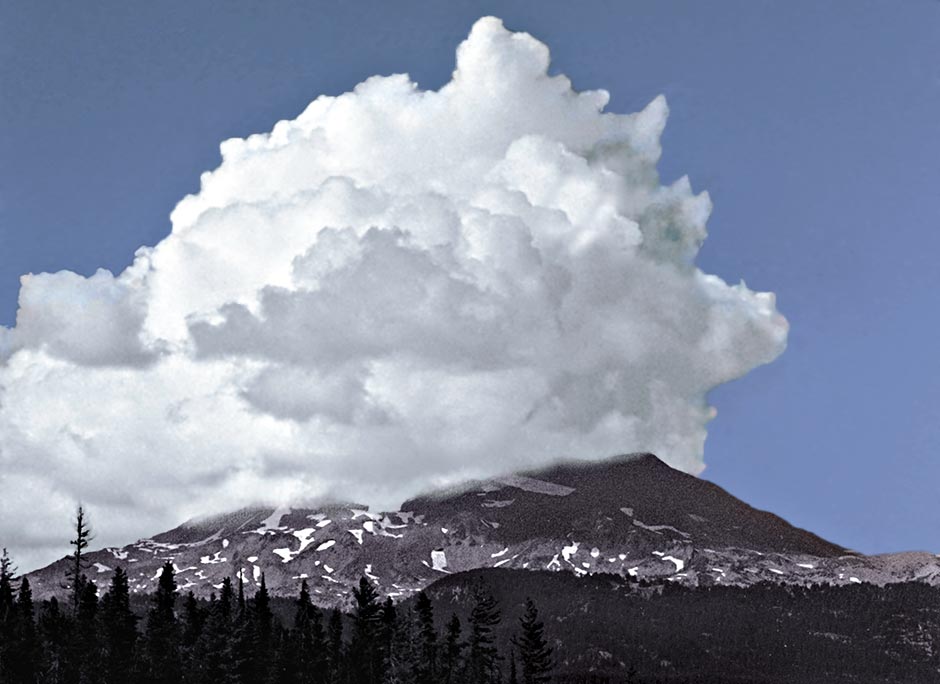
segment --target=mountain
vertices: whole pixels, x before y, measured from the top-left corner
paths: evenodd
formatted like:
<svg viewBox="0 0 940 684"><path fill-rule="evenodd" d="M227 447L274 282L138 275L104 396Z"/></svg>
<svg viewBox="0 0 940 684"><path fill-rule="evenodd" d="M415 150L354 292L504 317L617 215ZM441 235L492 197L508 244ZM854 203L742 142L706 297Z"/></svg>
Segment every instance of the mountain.
<svg viewBox="0 0 940 684"><path fill-rule="evenodd" d="M606 573L628 578L675 582L691 586L747 586L766 581L797 585L870 583L879 585L914 580L940 585L940 557L921 553L863 556L793 526L777 516L750 507L712 483L674 470L651 454L633 454L606 461L569 463L538 471L470 483L459 489L439 492L406 501L400 511L377 513L360 506L335 504L314 509L248 509L185 523L174 529L120 548L107 548L88 554L90 579L103 587L118 564L128 571L133 592L150 593L164 562L174 563L180 589L205 597L220 587L224 576L241 577L247 585L256 585L264 572L269 590L276 595L293 595L301 578L307 578L315 599L323 605L343 601L362 574L371 578L386 596L407 597L445 575L484 568L560 571L582 576ZM63 559L29 575L34 593L41 597L60 592L67 561Z"/></svg>

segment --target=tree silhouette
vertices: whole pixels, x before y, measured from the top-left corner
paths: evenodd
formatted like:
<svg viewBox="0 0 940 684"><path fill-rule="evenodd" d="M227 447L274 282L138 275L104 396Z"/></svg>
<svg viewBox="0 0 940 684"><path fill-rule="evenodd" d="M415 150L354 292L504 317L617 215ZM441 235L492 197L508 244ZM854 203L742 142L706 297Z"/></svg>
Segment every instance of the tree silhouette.
<svg viewBox="0 0 940 684"><path fill-rule="evenodd" d="M119 566L114 570L108 591L102 598L100 614L103 637L104 669L107 681L115 684L130 681L134 662L134 651L137 639L137 618L131 610L128 579L124 569Z"/></svg>
<svg viewBox="0 0 940 684"><path fill-rule="evenodd" d="M84 555L85 550L92 539L91 530L87 520L83 506L80 504L77 508L75 520L75 538L69 542L73 549L66 575L68 586L71 590L71 599L73 612L77 613L82 595L83 586L86 581L84 575L87 565Z"/></svg>
<svg viewBox="0 0 940 684"><path fill-rule="evenodd" d="M470 617L470 631L467 673L470 684L491 684L500 680L499 657L493 629L501 622L500 610L494 597L479 586L475 592L475 600Z"/></svg>
<svg viewBox="0 0 940 684"><path fill-rule="evenodd" d="M349 647L349 672L351 680L359 684L371 684L380 682L382 673L381 650L375 646L380 635L381 611L378 594L374 585L365 577L361 577L358 586L353 589L354 604L353 623L353 631Z"/></svg>
<svg viewBox="0 0 940 684"><path fill-rule="evenodd" d="M5 547L0 556L0 682L4 681L5 677L9 677L9 662L14 645L13 640L15 625L15 616L14 612L15 602L13 583L16 569Z"/></svg>
<svg viewBox="0 0 940 684"><path fill-rule="evenodd" d="M461 639L462 626L457 615L453 614L447 625L441 663L442 681L446 684L456 684L459 680L460 673L462 669L462 658L465 645Z"/></svg>
<svg viewBox="0 0 940 684"><path fill-rule="evenodd" d="M521 635L513 640L514 645L519 649L520 659L522 663L522 684L545 684L551 680L551 672L553 668L552 651L544 637L544 625L539 619L538 611L531 598L527 598L525 604L525 611L520 620Z"/></svg>
<svg viewBox="0 0 940 684"><path fill-rule="evenodd" d="M179 635L179 626L176 618L175 607L177 596L177 586L173 565L168 560L162 568L156 591L152 596L146 630L146 635L148 650L148 680L154 684L175 684L180 681L180 662L178 656L180 640Z"/></svg>
<svg viewBox="0 0 940 684"><path fill-rule="evenodd" d="M329 680L330 684L338 684L342 682L344 665L343 634L344 630L343 621L343 616L338 608L334 608L331 613L328 630L328 658Z"/></svg>
<svg viewBox="0 0 940 684"><path fill-rule="evenodd" d="M432 604L426 593L422 591L418 595L415 606L415 611L417 619L417 656L416 680L417 684L437 684L437 635L435 630L433 608Z"/></svg>

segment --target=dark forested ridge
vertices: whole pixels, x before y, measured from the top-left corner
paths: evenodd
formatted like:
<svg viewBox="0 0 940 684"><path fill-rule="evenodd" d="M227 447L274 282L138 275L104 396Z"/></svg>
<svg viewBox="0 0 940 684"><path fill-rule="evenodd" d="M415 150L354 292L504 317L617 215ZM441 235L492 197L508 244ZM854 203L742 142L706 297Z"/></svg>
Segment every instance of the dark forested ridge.
<svg viewBox="0 0 940 684"><path fill-rule="evenodd" d="M28 578L16 579L11 565L5 561L0 579L0 681L4 684L200 684L204 683L285 684L500 684L564 682L739 682L743 683L940 682L940 590L923 584L796 587L783 585L692 588L668 582L650 583L610 576L493 569L452 574L399 604L382 598L373 584L363 577L342 606L324 611L312 603L307 582L299 580L295 599L271 598L264 582L249 598L240 582L226 579L208 601L178 591L172 562L163 567L154 594L136 599L129 594L126 572L117 569L103 594L85 579L63 589L62 595L33 604Z"/></svg>

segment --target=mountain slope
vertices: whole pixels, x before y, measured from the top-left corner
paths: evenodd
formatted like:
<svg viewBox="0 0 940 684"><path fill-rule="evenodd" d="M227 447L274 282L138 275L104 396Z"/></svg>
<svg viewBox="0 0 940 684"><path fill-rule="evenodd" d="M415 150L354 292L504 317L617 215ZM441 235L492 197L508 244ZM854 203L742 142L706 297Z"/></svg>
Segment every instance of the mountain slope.
<svg viewBox="0 0 940 684"><path fill-rule="evenodd" d="M114 566L125 566L135 592L150 592L164 561L174 562L180 588L204 596L218 589L224 576L241 577L247 584L257 584L263 572L274 594L293 595L301 578L307 578L317 601L326 604L347 598L349 588L364 574L373 579L387 596L407 596L446 574L488 567L565 571L580 575L606 573L650 579L665 579L691 585L749 585L765 580L796 584L872 582L878 584L915 579L940 584L939 558L925 553L865 558L745 504L712 483L676 471L648 453L599 462L559 465L545 470L468 484L459 490L436 493L404 502L401 512L375 513L354 505L333 505L312 509L251 509L189 522L150 539L89 554L91 580L106 585ZM40 597L60 591L65 565L64 559L29 575L35 591Z"/></svg>

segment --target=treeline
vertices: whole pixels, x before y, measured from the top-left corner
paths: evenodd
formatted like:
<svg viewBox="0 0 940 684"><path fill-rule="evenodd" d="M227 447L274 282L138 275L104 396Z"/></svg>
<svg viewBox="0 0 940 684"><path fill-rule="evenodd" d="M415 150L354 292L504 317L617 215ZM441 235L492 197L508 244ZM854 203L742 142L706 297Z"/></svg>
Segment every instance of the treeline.
<svg viewBox="0 0 940 684"><path fill-rule="evenodd" d="M500 608L489 593L477 591L466 626L453 614L441 631L437 629L432 603L423 592L406 608L387 599L383 603L374 585L363 577L352 593L353 610L347 615L336 609L325 614L313 603L305 579L302 583L287 625L275 616L263 576L255 596L246 599L242 582L223 581L219 594L201 602L191 592L180 599L172 562L163 567L143 620L132 611L127 574L116 567L108 589L99 599L97 587L81 574L70 590L69 606L52 597L35 607L27 577L15 582L12 566L5 554L0 574L0 681L4 684L288 684L534 684L551 681L552 649L547 645L536 605L529 599L508 653L501 653L493 631L501 622Z"/></svg>

